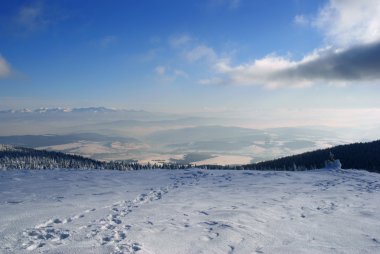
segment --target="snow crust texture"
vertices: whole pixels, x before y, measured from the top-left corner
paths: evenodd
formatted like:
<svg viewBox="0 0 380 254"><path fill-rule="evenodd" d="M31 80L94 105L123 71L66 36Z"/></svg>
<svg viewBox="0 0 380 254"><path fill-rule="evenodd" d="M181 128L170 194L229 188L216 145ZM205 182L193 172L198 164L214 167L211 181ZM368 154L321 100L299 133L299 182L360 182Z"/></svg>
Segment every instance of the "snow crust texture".
<svg viewBox="0 0 380 254"><path fill-rule="evenodd" d="M0 171L0 253L380 253L380 175L356 170L320 170L303 172L213 171L193 169L189 170L152 170L128 172L63 170L41 171Z"/></svg>

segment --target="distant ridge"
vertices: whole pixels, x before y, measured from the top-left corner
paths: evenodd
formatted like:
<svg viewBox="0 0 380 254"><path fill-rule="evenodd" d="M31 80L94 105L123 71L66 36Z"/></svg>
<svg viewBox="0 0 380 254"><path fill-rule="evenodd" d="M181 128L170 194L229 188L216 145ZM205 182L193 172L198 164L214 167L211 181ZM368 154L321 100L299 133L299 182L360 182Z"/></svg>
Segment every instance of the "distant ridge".
<svg viewBox="0 0 380 254"><path fill-rule="evenodd" d="M339 159L344 169L364 169L372 172L376 172L380 173L380 140L362 143L356 143L336 146L331 148L323 149L291 156L289 156L273 160L256 163L242 166L243 169L270 170L303 170L321 168L325 167L325 163L329 158L330 152L334 154L335 159Z"/></svg>
<svg viewBox="0 0 380 254"><path fill-rule="evenodd" d="M45 107L40 107L42 108L31 109L27 108L21 109L16 109L0 110L0 114L38 114L59 113L120 113L133 112L137 113L138 112L142 113L143 112L147 113L149 112L143 110L129 109L110 108L106 107L81 107L77 108L63 107L55 107L51 108Z"/></svg>
<svg viewBox="0 0 380 254"><path fill-rule="evenodd" d="M32 109L24 108L26 109L16 110L4 110L0 111L0 113L67 113L74 112L72 113L89 112L95 113L114 112L124 111L126 110L112 108L100 107L91 107L75 108L61 107L51 108L41 107L43 108Z"/></svg>

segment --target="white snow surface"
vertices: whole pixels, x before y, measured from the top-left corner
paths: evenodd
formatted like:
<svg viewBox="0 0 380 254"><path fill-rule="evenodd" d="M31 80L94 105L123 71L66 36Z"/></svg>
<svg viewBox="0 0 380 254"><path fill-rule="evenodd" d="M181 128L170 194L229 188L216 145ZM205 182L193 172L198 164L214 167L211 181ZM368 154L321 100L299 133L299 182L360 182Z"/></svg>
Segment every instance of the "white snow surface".
<svg viewBox="0 0 380 254"><path fill-rule="evenodd" d="M320 170L300 172L202 170L191 169L187 170L154 170L122 172L118 171L91 171L69 170L34 171L0 171L0 253L209 253L380 253L380 174L354 170Z"/></svg>

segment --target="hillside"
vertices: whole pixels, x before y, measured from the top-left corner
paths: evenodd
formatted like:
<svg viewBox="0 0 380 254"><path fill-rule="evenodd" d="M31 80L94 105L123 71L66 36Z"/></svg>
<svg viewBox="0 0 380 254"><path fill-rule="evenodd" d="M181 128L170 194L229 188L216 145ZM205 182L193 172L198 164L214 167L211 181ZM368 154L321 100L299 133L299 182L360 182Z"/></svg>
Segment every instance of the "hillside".
<svg viewBox="0 0 380 254"><path fill-rule="evenodd" d="M325 165L325 161L329 159L330 153L334 153L335 159L339 159L344 169L350 169L354 168L359 169L364 169L372 172L376 172L380 173L380 140L370 142L341 145L326 149L322 149L291 156L289 156L273 160L243 166L244 169L271 170L297 170L308 169L323 168Z"/></svg>
<svg viewBox="0 0 380 254"><path fill-rule="evenodd" d="M107 165L102 162L87 158L75 155L66 154L58 152L47 151L43 150L37 150L30 148L19 147L6 145L0 145L0 169L45 169L64 168L87 169L98 169L103 168Z"/></svg>
<svg viewBox="0 0 380 254"><path fill-rule="evenodd" d="M112 161L108 162L95 160L77 155L73 155L60 152L49 151L8 145L0 144L0 169L76 169L99 169L122 170L153 169L157 168L174 169L182 169L190 167L190 165L172 164L140 164L135 161Z"/></svg>

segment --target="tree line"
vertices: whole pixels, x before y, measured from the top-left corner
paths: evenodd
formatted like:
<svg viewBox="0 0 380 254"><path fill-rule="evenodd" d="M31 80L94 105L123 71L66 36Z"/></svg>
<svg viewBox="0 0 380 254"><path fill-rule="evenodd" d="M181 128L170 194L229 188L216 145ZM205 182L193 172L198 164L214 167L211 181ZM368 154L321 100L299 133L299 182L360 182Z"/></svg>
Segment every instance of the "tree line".
<svg viewBox="0 0 380 254"><path fill-rule="evenodd" d="M331 156L332 153L335 158L340 160L343 169L362 169L380 173L380 140L370 142L341 145L330 148L318 150L267 161L257 163L238 166L202 165L197 168L218 169L251 170L287 170L291 171L298 170L305 170L321 168L325 167ZM117 161L105 162L83 157L78 155L74 155L51 151L37 150L29 148L0 145L0 169L54 169L58 168L71 169L99 169L122 170L161 169L185 169L198 166L193 164L165 163L145 164L141 164L137 162L123 161Z"/></svg>
<svg viewBox="0 0 380 254"><path fill-rule="evenodd" d="M6 170L7 169L54 169L98 169L121 170L130 170L153 169L183 169L190 168L192 165L168 164L140 164L136 162L124 161L114 161L108 162L96 160L77 155L66 154L61 152L48 151L44 150L38 150L30 148L18 147L6 145L0 145L0 169Z"/></svg>
<svg viewBox="0 0 380 254"><path fill-rule="evenodd" d="M341 145L325 149L321 149L314 151L267 161L242 166L242 169L269 170L306 170L311 169L324 168L326 161L328 161L331 153L334 155L335 159L339 159L344 169L364 169L372 172L376 172L380 173L380 140L371 142L347 144L348 145Z"/></svg>

